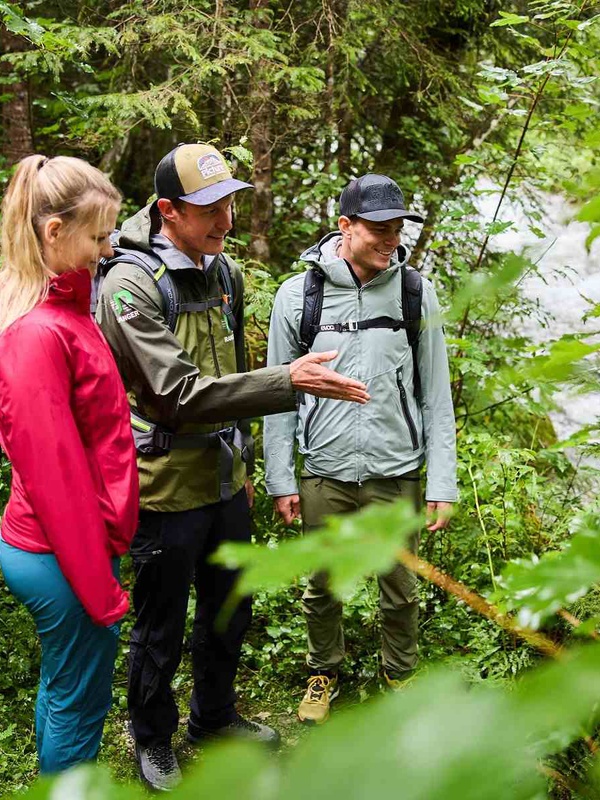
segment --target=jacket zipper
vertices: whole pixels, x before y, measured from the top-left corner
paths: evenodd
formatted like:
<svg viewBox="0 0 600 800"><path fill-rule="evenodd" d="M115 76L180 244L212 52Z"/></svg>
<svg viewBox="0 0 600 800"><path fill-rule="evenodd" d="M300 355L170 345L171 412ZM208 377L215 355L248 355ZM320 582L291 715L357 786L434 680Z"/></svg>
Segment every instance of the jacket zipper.
<svg viewBox="0 0 600 800"><path fill-rule="evenodd" d="M418 442L418 436L415 424L411 416L408 404L406 391L402 381L402 367L399 367L396 371L396 379L400 395L400 398L403 414L409 430L411 438L413 450L417 450L419 445Z"/></svg>
<svg viewBox="0 0 600 800"><path fill-rule="evenodd" d="M216 377L221 379L221 372L219 366L216 349L215 341L213 333L213 327L211 318L210 314L210 310L206 310L207 315L209 335L211 346L212 353L215 366Z"/></svg>
<svg viewBox="0 0 600 800"><path fill-rule="evenodd" d="M318 408L319 402L319 398L315 396L315 400L314 404L308 413L306 418L304 432L304 440L305 448L308 449L309 435L309 430L311 422Z"/></svg>
<svg viewBox="0 0 600 800"><path fill-rule="evenodd" d="M222 377L218 361L215 341L213 331L213 326L210 313L210 309L206 309L208 329L211 348L215 369L217 379ZM205 283L205 296L208 297L208 279L205 272L202 272Z"/></svg>

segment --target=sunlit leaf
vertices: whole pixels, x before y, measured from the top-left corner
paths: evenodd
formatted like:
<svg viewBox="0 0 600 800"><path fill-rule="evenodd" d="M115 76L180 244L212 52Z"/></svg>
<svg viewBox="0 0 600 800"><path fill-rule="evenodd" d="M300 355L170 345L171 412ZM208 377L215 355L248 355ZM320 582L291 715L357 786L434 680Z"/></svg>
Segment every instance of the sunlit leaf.
<svg viewBox="0 0 600 800"><path fill-rule="evenodd" d="M529 17L512 13L500 11L500 18L491 23L490 27L499 27L511 25L520 25L529 22Z"/></svg>
<svg viewBox="0 0 600 800"><path fill-rule="evenodd" d="M592 520L587 520L569 542L563 551L546 553L540 558L524 559L511 563L504 572L501 579L508 599L512 607L519 609L519 617L522 624L532 627L537 627L548 617L564 606L572 603L587 592L592 585L600 580L600 538L595 528L590 524Z"/></svg>
<svg viewBox="0 0 600 800"><path fill-rule="evenodd" d="M289 584L299 577L321 570L329 572L332 591L341 596L349 595L361 578L372 573L384 573L394 564L396 552L421 525L422 517L416 515L408 502L401 500L391 504L369 506L357 514L329 517L325 529L299 538L282 542L275 548L228 542L222 545L213 558L219 564L243 569L238 588L239 594L248 594L260 589L273 591Z"/></svg>
<svg viewBox="0 0 600 800"><path fill-rule="evenodd" d="M596 222L600 221L600 195L598 195L585 204L578 213L576 217L579 221L588 222Z"/></svg>

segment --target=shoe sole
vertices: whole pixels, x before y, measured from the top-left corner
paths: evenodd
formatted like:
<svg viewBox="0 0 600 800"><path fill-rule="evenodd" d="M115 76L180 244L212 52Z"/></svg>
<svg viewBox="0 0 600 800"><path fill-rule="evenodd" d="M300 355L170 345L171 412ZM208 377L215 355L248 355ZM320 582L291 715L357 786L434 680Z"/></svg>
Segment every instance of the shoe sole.
<svg viewBox="0 0 600 800"><path fill-rule="evenodd" d="M175 791L176 785L172 788L166 788L157 786L151 783L142 772L141 759L138 750L138 745L134 737L132 724L130 722L128 725L129 732L134 740L135 748L135 759L137 764L139 777L142 784L151 792L155 793L160 792L167 793Z"/></svg>
<svg viewBox="0 0 600 800"><path fill-rule="evenodd" d="M171 789L167 789L162 787L158 787L154 785L147 779L143 776L140 769L138 770L141 782L150 792L155 793L161 792L162 793L169 793L174 791L176 787L174 787Z"/></svg>
<svg viewBox="0 0 600 800"><path fill-rule="evenodd" d="M200 747L219 741L229 741L236 740L236 736L226 736L208 733L204 734L200 737L193 736L188 730L186 736L186 742L195 747ZM281 738L273 742L248 739L244 739L244 737L237 737L237 740L256 741L263 746L270 750L278 750L282 744Z"/></svg>
<svg viewBox="0 0 600 800"><path fill-rule="evenodd" d="M308 719L309 718L303 719L298 713L297 715L298 719L301 723L310 727L324 724L329 718L330 713L328 708L327 715L320 720ZM339 695L340 691L339 687L337 687L330 696L329 701L330 705Z"/></svg>

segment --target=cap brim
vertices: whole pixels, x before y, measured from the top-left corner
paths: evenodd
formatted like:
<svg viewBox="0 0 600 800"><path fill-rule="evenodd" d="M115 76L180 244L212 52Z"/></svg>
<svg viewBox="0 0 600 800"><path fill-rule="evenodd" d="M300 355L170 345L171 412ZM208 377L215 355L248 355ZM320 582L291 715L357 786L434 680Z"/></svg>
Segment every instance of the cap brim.
<svg viewBox="0 0 600 800"><path fill-rule="evenodd" d="M226 196L244 189L254 188L252 184L247 183L231 178L214 184L210 186L189 194L181 196L179 199L194 205L209 205L216 202Z"/></svg>
<svg viewBox="0 0 600 800"><path fill-rule="evenodd" d="M408 210L392 209L355 214L360 218L370 221L380 222L398 218L405 219L419 223L423 223L424 219L419 215L414 212Z"/></svg>

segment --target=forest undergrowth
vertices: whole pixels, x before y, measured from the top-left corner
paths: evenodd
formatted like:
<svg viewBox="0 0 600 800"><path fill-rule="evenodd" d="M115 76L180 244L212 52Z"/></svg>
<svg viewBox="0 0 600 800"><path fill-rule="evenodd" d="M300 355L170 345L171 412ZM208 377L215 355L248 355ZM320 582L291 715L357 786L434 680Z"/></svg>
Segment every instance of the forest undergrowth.
<svg viewBox="0 0 600 800"><path fill-rule="evenodd" d="M240 177L250 177L258 189L241 199L228 249L245 267L248 362L253 368L264 363L270 307L277 287L295 268L298 254L336 224L335 199L350 177L372 170L392 175L427 218L422 230L406 228L414 266L433 281L443 307L457 423L459 502L449 530L420 537L420 666L416 682L402 696L385 693L379 660L378 595L368 564L403 557L402 542L421 524L405 507L368 511L346 522L332 579L345 593L346 660L332 721L318 731L302 727L294 715L305 685L305 629L300 606L307 552L297 529L286 529L274 517L259 456L255 476L254 547L224 551L226 562L245 566L243 585L255 594L254 617L237 682L242 712L281 729L285 744L279 760L239 745L198 756L185 744L183 719L175 746L190 780L173 797L224 795L242 800L361 799L397 791L402 773L402 800L536 800L600 798L599 720L600 530L598 523L598 428L589 424L560 442L550 422L560 387L583 393L597 389L600 307L591 298L583 332L554 335L552 321L523 291L523 281L540 273L539 256L549 245L543 197L558 193L572 201L573 215L590 227L586 247L597 256L600 232L599 7L588 0L450 0L405 4L373 0L225 3L30 1L2 3L3 127L1 177L4 186L16 160L31 151L83 155L109 172L125 196L122 219L144 203L152 191L150 169L177 141L212 141L226 149ZM31 621L0 579L0 796L27 790L32 799L72 797L129 800L140 792L127 725L126 672L130 616L124 621L113 698L100 758L108 773L92 770L38 785L33 722L40 653ZM500 237L517 225L510 209L520 209L541 250L503 252ZM174 685L183 715L192 689L188 643ZM0 508L8 496L10 464L0 462ZM335 521L313 539L317 567L319 543L340 531ZM545 333L534 341L523 334L525 323ZM493 215L481 215L482 198L493 199ZM131 587L131 564L124 559L123 581ZM261 422L253 426L260 456Z"/></svg>

